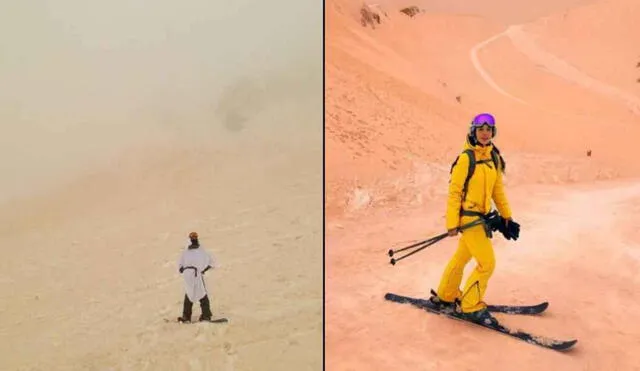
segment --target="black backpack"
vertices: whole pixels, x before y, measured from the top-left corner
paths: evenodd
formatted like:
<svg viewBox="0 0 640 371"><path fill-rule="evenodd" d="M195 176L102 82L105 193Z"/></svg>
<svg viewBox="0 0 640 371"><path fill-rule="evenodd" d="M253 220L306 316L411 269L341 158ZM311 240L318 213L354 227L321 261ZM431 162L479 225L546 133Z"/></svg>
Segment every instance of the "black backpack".
<svg viewBox="0 0 640 371"><path fill-rule="evenodd" d="M471 148L466 150L462 153L466 153L469 158L469 164L468 173L465 180L463 187L462 194L462 202L465 202L466 195L468 188L468 184L475 170L476 164L486 163L493 162L495 168L499 169L498 164L501 164L501 169L504 173L505 168L505 164L504 160L501 155L499 149L494 145L491 152L491 160L486 160L476 161L474 152ZM452 174L453 169L457 162L459 157L458 156L451 166L450 174Z"/></svg>

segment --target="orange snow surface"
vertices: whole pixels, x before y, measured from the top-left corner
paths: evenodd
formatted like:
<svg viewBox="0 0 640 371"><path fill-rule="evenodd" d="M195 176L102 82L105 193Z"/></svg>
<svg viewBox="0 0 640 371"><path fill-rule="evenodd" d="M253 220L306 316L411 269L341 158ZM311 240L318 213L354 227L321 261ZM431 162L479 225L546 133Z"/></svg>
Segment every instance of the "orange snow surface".
<svg viewBox="0 0 640 371"><path fill-rule="evenodd" d="M640 162L634 151L640 135L640 53L635 35L640 35L640 2L629 0L593 1L561 0L532 2L499 0L467 1L411 1L383 0L366 4L380 15L380 23L361 24L360 1L326 0L326 180L326 300L326 367L331 370L542 370L640 370L640 326L632 319L640 317ZM483 329L425 313L413 307L384 301L385 292L425 298L437 286L442 272L457 244L457 238L444 240L392 266L386 251L442 233L450 165L461 149L471 116L487 110L497 117L498 133L495 141L507 161L506 190L516 219L522 227L520 240L507 242L499 233L493 239L497 263L485 299L498 304L530 304L549 300L549 309L539 317L495 315L508 326L559 339L579 339L573 351L565 354L548 350ZM423 11L410 18L399 10L413 5ZM474 265L472 261L464 272L466 278Z"/></svg>

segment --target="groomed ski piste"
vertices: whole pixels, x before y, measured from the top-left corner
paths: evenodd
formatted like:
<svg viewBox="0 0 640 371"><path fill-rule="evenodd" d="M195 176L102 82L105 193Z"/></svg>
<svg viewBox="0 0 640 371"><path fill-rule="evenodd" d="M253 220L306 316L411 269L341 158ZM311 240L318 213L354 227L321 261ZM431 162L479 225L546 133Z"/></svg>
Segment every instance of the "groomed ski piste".
<svg viewBox="0 0 640 371"><path fill-rule="evenodd" d="M440 370L536 370L635 369L640 357L624 349L640 340L640 325L622 319L640 316L640 231L634 221L640 220L640 164L631 154L640 135L640 67L640 53L627 36L639 31L640 3L627 0L597 1L541 1L534 3L499 1L375 1L362 12L362 2L328 0L327 5L327 130L326 335L326 369L380 370L395 369ZM489 305L531 305L548 303L542 312L534 314L492 313L509 332L505 334L427 311L419 300L413 305L404 298L428 299L457 245L457 238L446 238L392 265L388 252L444 233L444 217L450 165L461 150L468 123L475 113L489 111L497 117L498 134L496 141L507 161L506 190L516 221L521 224L520 238L514 242L494 233L496 265L485 299ZM408 16L399 10L415 5L420 11ZM473 261L466 267L463 282L475 265ZM532 338L510 336L527 332Z"/></svg>
<svg viewBox="0 0 640 371"><path fill-rule="evenodd" d="M89 4L81 1L20 2L0 5L0 81L0 293L0 370L66 371L71 370L319 370L322 366L322 108L321 3L292 1L275 3L240 1L230 3L194 1L144 3L119 1ZM182 313L184 290L177 263L192 230L199 232L201 246L215 255L222 267L205 273L214 318L227 317L228 323L174 323ZM197 321L201 308L195 302L192 317Z"/></svg>

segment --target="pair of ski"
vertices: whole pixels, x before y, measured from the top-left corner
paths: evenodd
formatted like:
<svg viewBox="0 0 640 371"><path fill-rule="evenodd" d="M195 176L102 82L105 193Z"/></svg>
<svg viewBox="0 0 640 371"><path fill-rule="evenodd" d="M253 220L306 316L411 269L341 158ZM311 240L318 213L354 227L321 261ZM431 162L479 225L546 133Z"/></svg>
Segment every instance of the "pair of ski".
<svg viewBox="0 0 640 371"><path fill-rule="evenodd" d="M402 304L407 303L430 312L470 323L522 340L526 342L546 348L558 351L563 351L568 350L576 344L578 340L558 340L546 337L533 335L533 334L519 330L512 330L501 324L491 325L481 323L473 322L464 318L452 309L439 310L431 301L425 299L421 299L389 293L384 296L386 300ZM534 305L525 305L521 306L511 305L488 305L489 312L519 315L535 315L544 312L548 306L548 302L545 302Z"/></svg>

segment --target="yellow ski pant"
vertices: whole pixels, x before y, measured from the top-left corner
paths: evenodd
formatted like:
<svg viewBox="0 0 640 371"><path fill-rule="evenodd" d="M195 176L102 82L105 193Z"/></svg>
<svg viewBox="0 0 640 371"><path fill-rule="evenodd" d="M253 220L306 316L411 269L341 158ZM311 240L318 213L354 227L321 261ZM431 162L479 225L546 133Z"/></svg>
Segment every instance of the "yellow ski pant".
<svg viewBox="0 0 640 371"><path fill-rule="evenodd" d="M459 240L458 248L446 267L440 282L437 293L442 300L452 302L456 299L461 299L461 310L466 313L473 312L483 309L487 306L482 300L486 291L488 282L495 268L495 258L493 248L490 240L485 233L484 226L481 224L462 231L462 235ZM469 262L473 257L477 264L467 281L462 292L460 288L464 269ZM477 217L462 216L461 225L474 221Z"/></svg>

